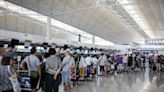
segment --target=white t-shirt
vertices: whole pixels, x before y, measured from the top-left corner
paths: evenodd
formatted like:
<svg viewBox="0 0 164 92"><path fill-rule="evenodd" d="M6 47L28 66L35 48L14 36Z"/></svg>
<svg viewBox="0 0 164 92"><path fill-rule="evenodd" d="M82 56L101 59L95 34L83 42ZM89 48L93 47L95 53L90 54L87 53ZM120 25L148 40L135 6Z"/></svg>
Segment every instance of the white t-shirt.
<svg viewBox="0 0 164 92"><path fill-rule="evenodd" d="M123 62L126 63L128 62L128 55L127 55L123 57Z"/></svg>
<svg viewBox="0 0 164 92"><path fill-rule="evenodd" d="M107 60L106 56L102 56L101 58L100 56L100 66L105 66Z"/></svg>
<svg viewBox="0 0 164 92"><path fill-rule="evenodd" d="M115 69L115 65L113 64L111 64L111 69Z"/></svg>
<svg viewBox="0 0 164 92"><path fill-rule="evenodd" d="M40 64L40 61L38 57L34 55L28 55L30 56L26 56L26 58L22 61L26 62L27 66L28 66L28 70L31 71L37 71L37 66L41 65Z"/></svg>
<svg viewBox="0 0 164 92"><path fill-rule="evenodd" d="M97 58L93 57L95 58L92 58L92 62L95 64L97 64L98 61Z"/></svg>
<svg viewBox="0 0 164 92"><path fill-rule="evenodd" d="M91 57L86 57L85 60L87 65L91 65Z"/></svg>

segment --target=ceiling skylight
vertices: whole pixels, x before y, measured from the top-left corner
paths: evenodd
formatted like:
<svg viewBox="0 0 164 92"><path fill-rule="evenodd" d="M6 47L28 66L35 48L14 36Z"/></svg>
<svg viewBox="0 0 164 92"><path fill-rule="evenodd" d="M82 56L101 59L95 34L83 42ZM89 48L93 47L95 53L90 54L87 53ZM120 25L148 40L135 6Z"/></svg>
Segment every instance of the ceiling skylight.
<svg viewBox="0 0 164 92"><path fill-rule="evenodd" d="M154 38L155 37L151 30L148 29L151 29L148 23L146 23L148 22L144 20L142 15L139 10L138 10L134 4L130 4L129 0L117 0L128 13L133 19L133 20L137 21L136 22L139 26L149 37L150 38Z"/></svg>

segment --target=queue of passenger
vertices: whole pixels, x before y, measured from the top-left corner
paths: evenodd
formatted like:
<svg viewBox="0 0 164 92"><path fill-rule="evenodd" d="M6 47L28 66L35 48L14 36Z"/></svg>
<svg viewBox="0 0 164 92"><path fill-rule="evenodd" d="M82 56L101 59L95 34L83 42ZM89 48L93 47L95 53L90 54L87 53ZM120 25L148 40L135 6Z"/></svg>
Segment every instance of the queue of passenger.
<svg viewBox="0 0 164 92"><path fill-rule="evenodd" d="M108 55L103 53L100 55L89 55L79 54L75 51L72 56L68 48L64 52L64 57L62 58L57 51L53 48L50 49L49 52L44 54L40 60L36 55L36 50L37 49L33 48L31 50L31 54L25 57L21 62L21 68L24 70L28 70L29 75L31 80L31 86L32 92L37 92L38 87L37 89L38 82L40 79L40 86L42 90L42 91L49 92L59 92L59 87L61 83L63 83L64 91L65 92L71 92L72 85L71 80L75 78L75 81L84 81L88 79L93 80L99 75L104 76L109 76L114 74L125 73L129 73L134 71L138 72L143 71L145 71L146 66L147 67L155 72L158 72L163 71L164 67L164 55L153 54L151 55L143 53L138 53L113 55ZM6 49L0 50L0 59L1 63L0 68L0 91L3 92L15 92L11 82L10 78L17 79L17 75L16 72L12 66L13 62L12 61L12 49L10 48L11 49ZM27 66L27 69L24 67Z"/></svg>

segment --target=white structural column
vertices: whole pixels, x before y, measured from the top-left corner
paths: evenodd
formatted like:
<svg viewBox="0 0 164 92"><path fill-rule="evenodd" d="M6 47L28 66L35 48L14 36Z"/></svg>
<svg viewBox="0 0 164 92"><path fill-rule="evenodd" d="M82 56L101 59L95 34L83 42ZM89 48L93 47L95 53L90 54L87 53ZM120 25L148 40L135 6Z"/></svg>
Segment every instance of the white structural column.
<svg viewBox="0 0 164 92"><path fill-rule="evenodd" d="M92 45L95 46L95 37L96 36L92 35Z"/></svg>
<svg viewBox="0 0 164 92"><path fill-rule="evenodd" d="M50 39L51 29L51 17L47 17L47 26L46 37L48 41Z"/></svg>

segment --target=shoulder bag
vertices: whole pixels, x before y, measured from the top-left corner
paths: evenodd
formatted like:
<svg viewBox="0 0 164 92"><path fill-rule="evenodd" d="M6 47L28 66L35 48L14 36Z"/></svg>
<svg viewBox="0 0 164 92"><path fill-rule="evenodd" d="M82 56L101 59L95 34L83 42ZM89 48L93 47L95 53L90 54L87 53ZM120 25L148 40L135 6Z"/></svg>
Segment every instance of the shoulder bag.
<svg viewBox="0 0 164 92"><path fill-rule="evenodd" d="M7 69L10 75L9 80L10 80L13 87L14 92L21 92L20 84L19 83L17 78L12 78L11 68L9 64L7 67Z"/></svg>

